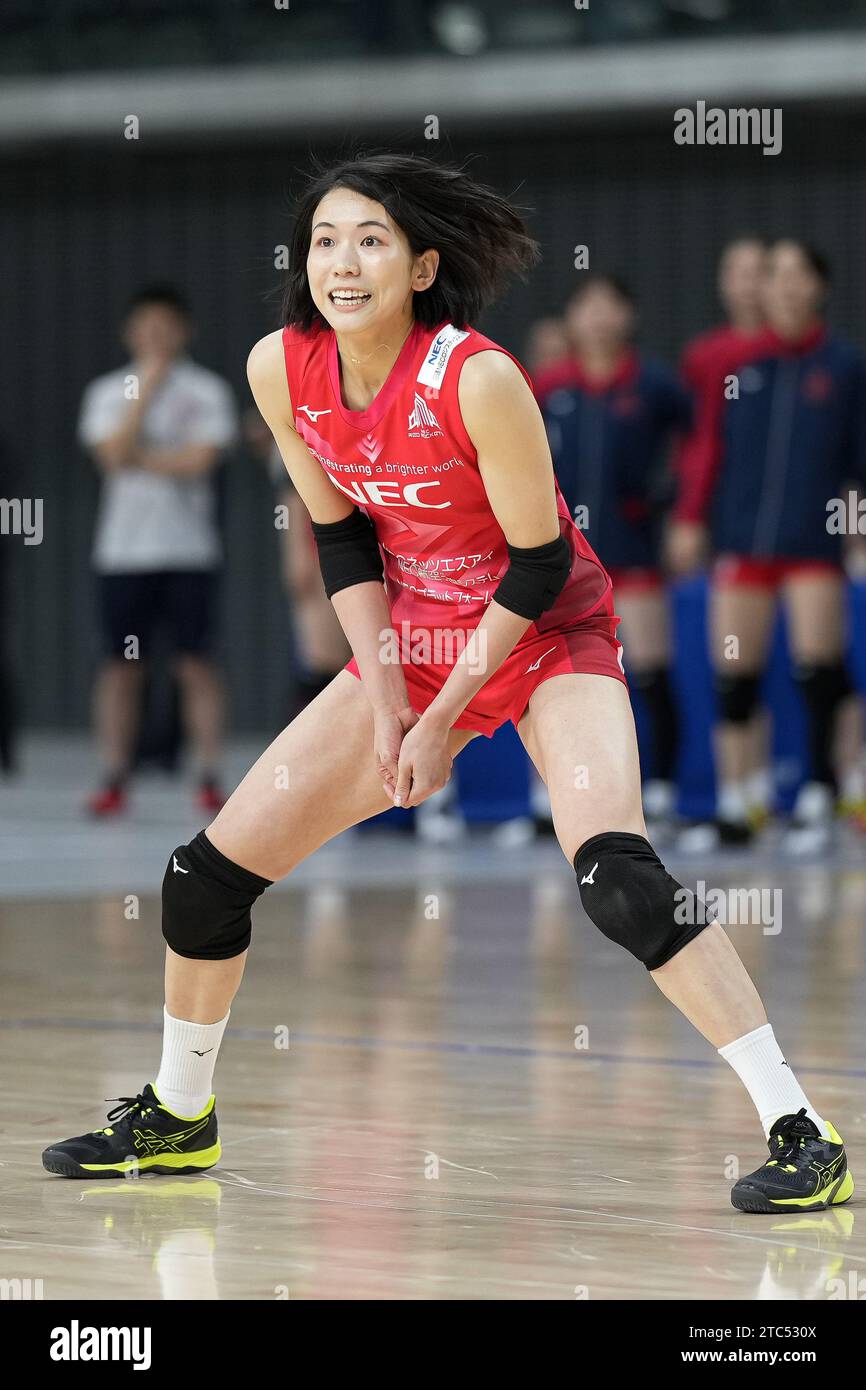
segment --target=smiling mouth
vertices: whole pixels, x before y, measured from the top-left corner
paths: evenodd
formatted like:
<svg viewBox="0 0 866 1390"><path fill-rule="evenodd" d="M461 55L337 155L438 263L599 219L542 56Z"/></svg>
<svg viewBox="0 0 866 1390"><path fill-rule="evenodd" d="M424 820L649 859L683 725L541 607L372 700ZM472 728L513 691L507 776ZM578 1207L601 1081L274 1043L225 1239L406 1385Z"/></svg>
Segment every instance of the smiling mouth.
<svg viewBox="0 0 866 1390"><path fill-rule="evenodd" d="M369 292L354 290L332 290L328 296L331 303L338 307L358 307L369 302L372 296Z"/></svg>

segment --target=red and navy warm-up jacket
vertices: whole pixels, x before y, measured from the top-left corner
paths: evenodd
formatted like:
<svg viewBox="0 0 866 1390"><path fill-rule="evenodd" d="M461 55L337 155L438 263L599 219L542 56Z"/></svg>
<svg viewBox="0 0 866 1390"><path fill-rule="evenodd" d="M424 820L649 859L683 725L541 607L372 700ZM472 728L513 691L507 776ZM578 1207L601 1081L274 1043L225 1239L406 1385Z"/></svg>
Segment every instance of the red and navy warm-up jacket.
<svg viewBox="0 0 866 1390"><path fill-rule="evenodd" d="M828 501L845 495L846 485L866 482L866 380L862 358L852 346L818 327L796 342L787 341L768 328L750 337L730 331L719 334L695 408L695 427L684 443L678 463L678 494L674 512L676 519L708 522L716 551L767 557L840 559L841 537L828 528Z"/></svg>
<svg viewBox="0 0 866 1390"><path fill-rule="evenodd" d="M609 379L600 382L587 377L578 362L570 357L540 372L534 380L534 390L545 420L557 481L574 516L579 508L586 508L586 525L576 516L591 546L606 567L655 567L658 563L657 509L667 445L677 431L687 431L691 422L689 398L673 371L632 351L626 353Z"/></svg>

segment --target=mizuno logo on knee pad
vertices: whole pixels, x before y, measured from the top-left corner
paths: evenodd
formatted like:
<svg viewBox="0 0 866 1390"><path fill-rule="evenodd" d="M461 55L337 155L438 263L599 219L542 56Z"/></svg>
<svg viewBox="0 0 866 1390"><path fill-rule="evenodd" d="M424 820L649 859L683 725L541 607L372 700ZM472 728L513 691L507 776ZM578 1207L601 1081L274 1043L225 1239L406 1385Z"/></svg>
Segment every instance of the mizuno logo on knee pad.
<svg viewBox="0 0 866 1390"><path fill-rule="evenodd" d="M685 891L667 872L647 839L637 833L609 831L593 836L581 846L574 858L574 867L585 913L602 934L631 953L650 970L659 969L709 924L705 910L691 914L688 922L683 922L676 911ZM593 885L593 894L582 895L583 885ZM595 879L603 858L606 872Z"/></svg>
<svg viewBox="0 0 866 1390"><path fill-rule="evenodd" d="M162 892L162 933L169 947L178 955L196 959L228 959L243 953L249 947L251 934L251 908L256 900L272 882L235 863L217 850L202 830L188 845L178 847L167 863ZM180 865L177 855L183 852L187 867Z"/></svg>

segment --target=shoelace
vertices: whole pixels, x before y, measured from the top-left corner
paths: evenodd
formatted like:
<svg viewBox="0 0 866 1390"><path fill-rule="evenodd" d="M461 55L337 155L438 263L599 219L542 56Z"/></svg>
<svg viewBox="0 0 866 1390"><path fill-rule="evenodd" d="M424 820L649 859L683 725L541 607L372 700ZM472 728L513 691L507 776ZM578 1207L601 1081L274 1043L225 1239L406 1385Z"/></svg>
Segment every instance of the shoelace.
<svg viewBox="0 0 866 1390"><path fill-rule="evenodd" d="M148 1113L156 1108L142 1093L134 1097L104 1098L106 1103L116 1099L120 1104L107 1113L107 1120L112 1123L120 1119L124 1119L139 1112L143 1115ZM105 1133L104 1128L93 1132L95 1134Z"/></svg>
<svg viewBox="0 0 866 1390"><path fill-rule="evenodd" d="M119 1105L107 1113L107 1119L112 1122L119 1119L124 1118L138 1110L143 1114L154 1108L143 1094L139 1094L134 1097L105 1098L107 1104L112 1099L120 1101Z"/></svg>
<svg viewBox="0 0 866 1390"><path fill-rule="evenodd" d="M793 1117L789 1125L776 1133L775 1137L779 1144L773 1155L777 1162L786 1162L796 1157L803 1144L805 1139L813 1136L794 1133L792 1131L797 1122L806 1115L805 1108L801 1108L797 1115Z"/></svg>

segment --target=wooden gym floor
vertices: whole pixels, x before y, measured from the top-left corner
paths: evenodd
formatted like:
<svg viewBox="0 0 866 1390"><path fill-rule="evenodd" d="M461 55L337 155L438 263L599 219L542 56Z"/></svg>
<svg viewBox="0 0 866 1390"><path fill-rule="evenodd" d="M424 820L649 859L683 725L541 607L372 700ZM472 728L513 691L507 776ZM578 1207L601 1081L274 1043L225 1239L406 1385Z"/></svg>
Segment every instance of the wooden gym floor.
<svg viewBox="0 0 866 1390"><path fill-rule="evenodd" d="M456 850L425 850L405 836L350 833L259 902L247 972L232 1010L215 1077L224 1159L203 1177L74 1182L45 1174L39 1156L47 1143L106 1124L107 1098L133 1094L156 1075L161 1037L162 965L158 887L169 851L201 826L175 787L145 787L125 827L82 826L70 787L50 798L31 781L6 799L0 822L0 959L0 1279L42 1279L43 1298L120 1299L825 1299L866 1272L866 960L866 871L847 861L793 867L755 857L668 866L685 882L781 889L784 917L777 935L750 924L730 929L808 1094L845 1136L858 1191L846 1207L812 1216L746 1217L729 1206L730 1175L755 1168L766 1151L756 1117L734 1074L662 998L642 969L599 936L581 913L573 872L552 844L504 853L478 832Z"/></svg>

